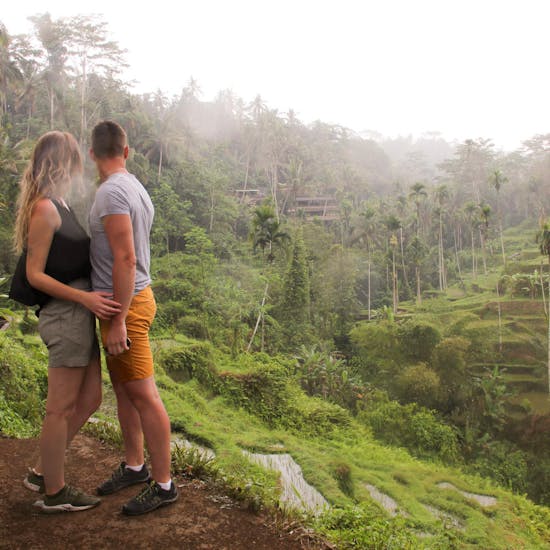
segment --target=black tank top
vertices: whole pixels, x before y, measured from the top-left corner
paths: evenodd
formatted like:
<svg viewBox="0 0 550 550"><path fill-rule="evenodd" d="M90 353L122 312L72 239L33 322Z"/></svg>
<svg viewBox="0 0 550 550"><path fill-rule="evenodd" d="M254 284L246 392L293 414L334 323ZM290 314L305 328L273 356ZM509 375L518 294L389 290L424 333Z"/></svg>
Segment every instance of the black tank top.
<svg viewBox="0 0 550 550"><path fill-rule="evenodd" d="M56 200L51 199L60 214L61 224L59 228L54 234L50 248L44 272L53 278L65 284L80 278L89 278L91 273L91 266L89 257L90 247L90 239L85 231L79 223L72 209L65 207ZM25 249L17 264L10 288L9 297L24 304L44 306L52 297L30 286L26 276L26 261L27 253Z"/></svg>
<svg viewBox="0 0 550 550"><path fill-rule="evenodd" d="M79 223L72 209L65 207L56 200L52 200L58 211L61 218L61 226L54 234L45 268L45 273L65 284L80 278L90 277L91 267L89 256L90 250L90 238Z"/></svg>

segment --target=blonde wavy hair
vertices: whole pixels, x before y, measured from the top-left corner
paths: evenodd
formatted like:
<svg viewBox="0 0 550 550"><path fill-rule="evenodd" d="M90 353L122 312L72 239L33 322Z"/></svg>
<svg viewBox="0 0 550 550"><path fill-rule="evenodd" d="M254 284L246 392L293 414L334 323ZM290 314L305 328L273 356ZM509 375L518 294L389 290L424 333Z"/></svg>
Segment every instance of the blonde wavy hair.
<svg viewBox="0 0 550 550"><path fill-rule="evenodd" d="M14 241L15 249L20 253L25 247L27 242L29 222L35 204L42 198L62 198L69 190L73 181L82 178L83 168L82 156L76 139L69 132L51 131L41 136L35 146L28 164L20 182L20 191L17 203L17 215L15 225Z"/></svg>

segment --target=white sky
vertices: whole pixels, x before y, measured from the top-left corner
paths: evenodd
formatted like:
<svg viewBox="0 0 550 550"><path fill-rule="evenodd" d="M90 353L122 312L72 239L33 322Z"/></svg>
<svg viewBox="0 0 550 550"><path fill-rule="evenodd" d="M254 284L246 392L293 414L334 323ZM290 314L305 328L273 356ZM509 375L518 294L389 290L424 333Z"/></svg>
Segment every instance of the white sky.
<svg viewBox="0 0 550 550"><path fill-rule="evenodd" d="M357 131L374 130L390 136L440 131L446 139L489 137L500 147L511 149L536 133L550 133L548 102L550 97L549 38L550 2L546 0L313 0L159 0L145 3L98 0L85 4L62 0L4 0L0 18L11 34L30 31L27 16L48 11L55 17L99 12L108 24L111 35L128 53L127 78L139 81L135 92L162 90L170 94L178 93L192 75L200 83L204 99L213 99L217 91L228 87L248 102L259 92L270 107L285 112L292 107L304 123L318 119L347 126Z"/></svg>

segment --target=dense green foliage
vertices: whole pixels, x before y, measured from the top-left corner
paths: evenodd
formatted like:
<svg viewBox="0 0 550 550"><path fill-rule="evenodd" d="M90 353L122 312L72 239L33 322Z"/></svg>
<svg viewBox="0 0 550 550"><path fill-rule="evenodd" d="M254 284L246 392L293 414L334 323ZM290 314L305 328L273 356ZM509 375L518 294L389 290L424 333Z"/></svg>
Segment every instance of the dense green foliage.
<svg viewBox="0 0 550 550"><path fill-rule="evenodd" d="M34 343L17 340L0 332L0 433L10 436L28 436L35 435L38 431L44 410L44 402L47 390L45 355L42 349L36 347Z"/></svg>

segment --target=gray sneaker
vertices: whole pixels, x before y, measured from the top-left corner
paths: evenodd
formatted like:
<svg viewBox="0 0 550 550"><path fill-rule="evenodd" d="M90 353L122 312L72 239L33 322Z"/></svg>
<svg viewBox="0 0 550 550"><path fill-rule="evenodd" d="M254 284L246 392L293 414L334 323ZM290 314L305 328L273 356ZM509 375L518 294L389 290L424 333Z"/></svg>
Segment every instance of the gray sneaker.
<svg viewBox="0 0 550 550"><path fill-rule="evenodd" d="M96 497L86 494L79 490L68 485L64 485L66 486L54 496L45 495L43 500L36 501L33 505L39 508L44 512L48 513L65 512L63 511L73 512L86 510L96 506L100 503L100 499Z"/></svg>
<svg viewBox="0 0 550 550"><path fill-rule="evenodd" d="M96 489L99 495L108 495L116 492L126 487L136 484L148 482L150 479L150 473L145 463L139 473L127 468L126 467L126 463L122 462L119 466L113 473L110 479L106 481Z"/></svg>
<svg viewBox="0 0 550 550"><path fill-rule="evenodd" d="M32 468L29 468L27 476L23 479L23 483L26 488L32 491L40 493L45 493L45 486L44 479L43 475L37 474L35 472Z"/></svg>
<svg viewBox="0 0 550 550"><path fill-rule="evenodd" d="M133 516L148 513L158 508L175 502L178 498L178 491L172 480L170 490L163 490L153 479L139 494L123 506L122 510L124 514Z"/></svg>

